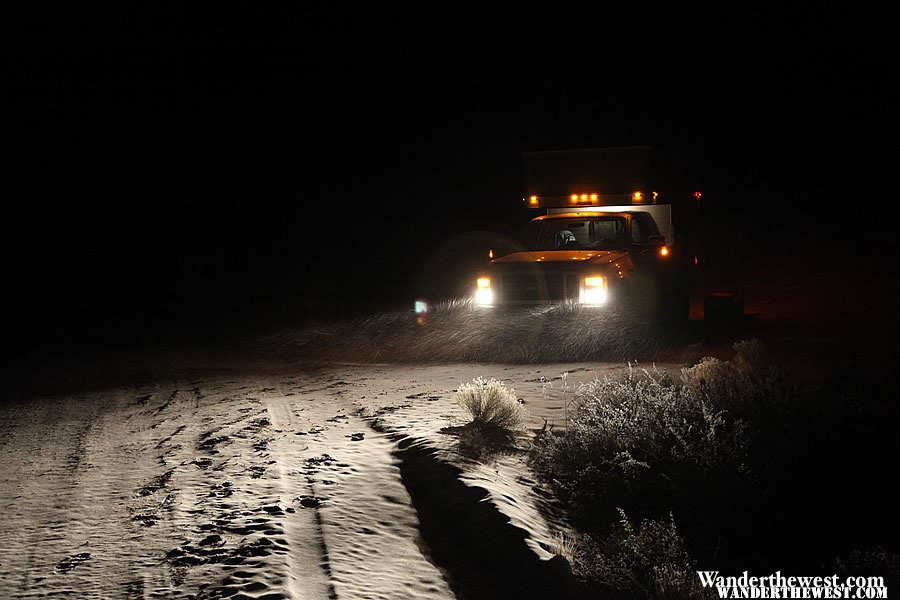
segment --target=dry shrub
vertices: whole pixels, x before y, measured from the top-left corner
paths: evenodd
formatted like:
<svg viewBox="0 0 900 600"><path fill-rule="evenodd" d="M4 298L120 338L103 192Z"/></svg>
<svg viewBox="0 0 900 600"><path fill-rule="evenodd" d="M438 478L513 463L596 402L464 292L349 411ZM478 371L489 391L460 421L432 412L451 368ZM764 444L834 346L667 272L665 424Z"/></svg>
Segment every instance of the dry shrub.
<svg viewBox="0 0 900 600"><path fill-rule="evenodd" d="M833 556L846 556L847 549L883 544L886 553L871 553L864 558L886 564L885 556L895 556L898 525L891 489L883 465L895 464L900 453L896 412L870 401L848 401L828 387L799 391L776 367L764 359L761 344L753 341L735 344L736 357L730 361L706 358L675 376L631 367L622 377L597 380L578 387L574 413L561 435L544 430L535 437L530 456L531 467L559 496L578 530L599 540L618 519L617 506L639 519L659 520L673 512L697 560L721 570L792 568L800 571L820 566ZM610 553L601 545L586 544L579 555L582 573L598 575L598 568L584 566L608 558L591 556L592 552ZM872 397L867 379L855 376L851 399ZM872 485L823 485L840 473L851 473L854 481ZM804 540L809 551L802 556L793 551L795 540ZM849 557L845 562L861 562L862 554ZM644 588L644 598L660 593ZM840 380L854 375L849 372L836 374ZM822 515L832 515L824 526Z"/></svg>
<svg viewBox="0 0 900 600"><path fill-rule="evenodd" d="M466 300L444 302L433 307L419 319L412 311L392 312L273 334L259 341L259 349L294 355L311 360L410 363L486 362L491 363L534 363L600 360L623 360L627 357L654 355L664 343L665 332L640 321L626 309L607 307L600 309L567 304L505 309L483 309Z"/></svg>
<svg viewBox="0 0 900 600"><path fill-rule="evenodd" d="M466 413L469 420L464 426L444 429L446 432L455 434L459 441L459 448L462 454L480 460L508 450L514 443L524 421L524 410L516 396L515 391L494 378L488 379L479 377L468 383L461 384L457 392L457 401Z"/></svg>
<svg viewBox="0 0 900 600"><path fill-rule="evenodd" d="M460 384L456 396L458 403L468 415L470 419L470 425L479 429L496 429L512 431L521 428L523 422L524 412L522 407L516 396L515 391L494 378L486 379L479 376L470 383Z"/></svg>
<svg viewBox="0 0 900 600"><path fill-rule="evenodd" d="M695 563L690 557L672 516L665 520L643 520L637 527L631 523L623 510L619 509L619 520L613 524L611 531L605 537L585 535L575 554L575 573L583 580L590 582L613 597L668 599L700 598L708 596L700 586L695 570Z"/></svg>
<svg viewBox="0 0 900 600"><path fill-rule="evenodd" d="M576 390L575 409L563 435L555 435L545 431L538 435L532 448L531 465L575 510L575 514L593 523L604 523L615 517L615 507L640 502L650 515L666 515L675 496L703 481L721 484L745 477L748 442L747 425L712 398L699 396L666 373L630 367L622 378L603 378L582 385Z"/></svg>

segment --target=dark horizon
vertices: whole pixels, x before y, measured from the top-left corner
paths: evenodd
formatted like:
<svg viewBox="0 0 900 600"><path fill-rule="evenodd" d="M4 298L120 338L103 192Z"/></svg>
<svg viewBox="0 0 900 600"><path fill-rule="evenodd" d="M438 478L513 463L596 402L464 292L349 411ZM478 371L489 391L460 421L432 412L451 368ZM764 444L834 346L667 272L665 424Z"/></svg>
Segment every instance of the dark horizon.
<svg viewBox="0 0 900 600"><path fill-rule="evenodd" d="M642 144L683 150L693 158L705 205L721 229L715 245L735 266L821 252L830 257L849 247L867 257L863 270L893 269L896 243L890 220L872 215L863 226L848 228L846 214L890 194L892 159L880 146L896 129L893 82L877 61L860 66L857 57L804 50L773 66L760 57L744 80L739 72L700 80L666 71L664 62L644 80L620 66L617 88L604 79L540 79L429 74L427 70L342 75L298 50L172 46L77 52L20 50L11 70L15 123L10 143L15 154L4 194L16 214L5 221L4 266L10 278L4 319L8 336L26 346L135 346L227 338L233 332L409 305L453 246L473 230L514 235L530 217L522 208L522 152ZM802 223L770 216L802 212Z"/></svg>

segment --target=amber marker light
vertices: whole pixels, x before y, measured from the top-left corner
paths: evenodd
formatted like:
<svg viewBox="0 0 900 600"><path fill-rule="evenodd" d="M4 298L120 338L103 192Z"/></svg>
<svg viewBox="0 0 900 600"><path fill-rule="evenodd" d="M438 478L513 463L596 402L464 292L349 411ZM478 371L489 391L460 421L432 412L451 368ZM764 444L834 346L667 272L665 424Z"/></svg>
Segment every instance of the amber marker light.
<svg viewBox="0 0 900 600"><path fill-rule="evenodd" d="M660 256L664 257L668 256L670 252L667 246L662 246L659 251Z"/></svg>
<svg viewBox="0 0 900 600"><path fill-rule="evenodd" d="M595 202L598 200L598 195L596 194L591 194L590 199Z"/></svg>
<svg viewBox="0 0 900 600"><path fill-rule="evenodd" d="M640 191L635 191L632 196L634 202L642 202L644 197L643 198L643 193Z"/></svg>
<svg viewBox="0 0 900 600"><path fill-rule="evenodd" d="M578 195L576 194L572 194L571 197L570 196L572 202L577 202L578 198Z"/></svg>
<svg viewBox="0 0 900 600"><path fill-rule="evenodd" d="M587 201L588 199L588 195L586 194L582 194L580 198L583 201Z"/></svg>
<svg viewBox="0 0 900 600"><path fill-rule="evenodd" d="M489 249L489 251L488 255L491 260L494 258L494 254L492 249Z"/></svg>
<svg viewBox="0 0 900 600"><path fill-rule="evenodd" d="M539 201L538 197L533 195L529 198L528 202L530 206L539 206Z"/></svg>

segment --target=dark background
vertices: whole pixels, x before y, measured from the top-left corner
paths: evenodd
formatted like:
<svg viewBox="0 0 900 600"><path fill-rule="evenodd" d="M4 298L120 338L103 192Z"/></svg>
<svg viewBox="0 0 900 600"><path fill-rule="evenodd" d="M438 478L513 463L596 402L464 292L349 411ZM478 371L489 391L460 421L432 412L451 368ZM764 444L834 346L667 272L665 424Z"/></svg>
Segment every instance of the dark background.
<svg viewBox="0 0 900 600"><path fill-rule="evenodd" d="M409 305L459 238L474 230L515 234L528 218L521 208L523 151L649 144L690 156L708 213L718 231L711 247L721 269L763 268L799 257L817 263L824 279L876 282L894 278L897 246L893 219L897 93L891 25L881 14L716 15L650 30L633 18L565 32L587 16L569 15L554 36L516 24L461 15L458 21L415 15L326 14L321 11L217 17L156 8L133 14L57 15L52 26L32 17L8 55L7 159L3 193L4 351L29 361L99 349L216 343L241 334Z"/></svg>

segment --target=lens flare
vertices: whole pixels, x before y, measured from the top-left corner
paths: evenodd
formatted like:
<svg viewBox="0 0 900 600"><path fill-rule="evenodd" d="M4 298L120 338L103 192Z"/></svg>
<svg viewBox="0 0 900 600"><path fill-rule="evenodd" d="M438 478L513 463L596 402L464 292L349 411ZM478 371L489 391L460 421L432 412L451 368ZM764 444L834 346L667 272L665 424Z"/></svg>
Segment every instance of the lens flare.
<svg viewBox="0 0 900 600"><path fill-rule="evenodd" d="M475 295L475 301L477 305L484 306L489 306L493 304L493 291L489 288L477 288Z"/></svg>

